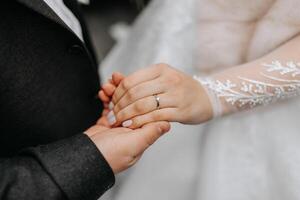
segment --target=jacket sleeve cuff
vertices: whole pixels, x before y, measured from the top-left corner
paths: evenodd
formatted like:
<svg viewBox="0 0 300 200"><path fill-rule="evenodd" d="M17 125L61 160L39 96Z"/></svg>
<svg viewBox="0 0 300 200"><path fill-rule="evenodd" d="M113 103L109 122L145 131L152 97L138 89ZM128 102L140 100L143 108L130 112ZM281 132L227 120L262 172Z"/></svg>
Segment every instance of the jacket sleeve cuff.
<svg viewBox="0 0 300 200"><path fill-rule="evenodd" d="M65 194L71 199L77 200L82 199L97 199L105 192L113 186L115 182L115 177L111 168L103 156L95 145L90 139L89 137L84 134L80 134L48 145L43 145L26 151L37 158L45 169Z"/></svg>

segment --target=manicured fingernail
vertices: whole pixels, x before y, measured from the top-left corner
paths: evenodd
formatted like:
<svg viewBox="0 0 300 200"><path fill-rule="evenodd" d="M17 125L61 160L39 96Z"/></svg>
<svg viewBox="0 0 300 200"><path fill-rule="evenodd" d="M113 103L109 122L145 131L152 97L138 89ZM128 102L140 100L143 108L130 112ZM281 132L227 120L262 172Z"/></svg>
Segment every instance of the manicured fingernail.
<svg viewBox="0 0 300 200"><path fill-rule="evenodd" d="M133 121L132 120L128 120L122 123L123 128L124 127L130 127L133 123Z"/></svg>
<svg viewBox="0 0 300 200"><path fill-rule="evenodd" d="M113 111L110 111L107 117L108 119L109 124L112 125L116 123L116 119Z"/></svg>
<svg viewBox="0 0 300 200"><path fill-rule="evenodd" d="M114 125L116 123L116 119L117 118L113 117L108 119L109 125Z"/></svg>
<svg viewBox="0 0 300 200"><path fill-rule="evenodd" d="M109 104L109 108L111 111L114 107L114 106L113 102L110 102Z"/></svg>
<svg viewBox="0 0 300 200"><path fill-rule="evenodd" d="M107 118L111 118L114 117L114 113L111 109L110 111L107 115Z"/></svg>

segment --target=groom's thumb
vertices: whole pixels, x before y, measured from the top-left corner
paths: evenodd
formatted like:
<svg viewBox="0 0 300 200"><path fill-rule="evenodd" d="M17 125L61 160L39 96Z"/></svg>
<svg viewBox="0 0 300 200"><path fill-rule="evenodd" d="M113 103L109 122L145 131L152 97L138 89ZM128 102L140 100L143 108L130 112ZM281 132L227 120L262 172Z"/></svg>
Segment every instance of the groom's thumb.
<svg viewBox="0 0 300 200"><path fill-rule="evenodd" d="M140 129L137 129L134 134L136 134L137 139L139 140L138 143L141 151L144 151L163 135L169 131L170 129L170 123L162 121L163 122L156 122L150 123L144 126Z"/></svg>

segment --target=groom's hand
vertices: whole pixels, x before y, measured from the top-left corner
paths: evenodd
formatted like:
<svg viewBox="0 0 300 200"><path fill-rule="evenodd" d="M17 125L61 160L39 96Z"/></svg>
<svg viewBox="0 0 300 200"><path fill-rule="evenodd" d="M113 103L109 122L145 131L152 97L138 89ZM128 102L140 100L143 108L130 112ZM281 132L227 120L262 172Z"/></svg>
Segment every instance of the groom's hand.
<svg viewBox="0 0 300 200"><path fill-rule="evenodd" d="M113 72L112 78L108 80L109 81L102 85L102 89L100 90L98 95L104 106L104 109L102 113L102 117L98 120L97 124L100 125L102 125L106 127L111 127L109 116L113 108L112 101L112 97L116 89L125 77L120 73L116 72L114 74Z"/></svg>
<svg viewBox="0 0 300 200"><path fill-rule="evenodd" d="M107 161L113 170L115 174L125 170L135 164L140 158L145 150L148 148L158 139L165 133L169 131L171 125L167 122L157 122L146 125L139 129L133 130L125 128L115 128L111 129L100 125L95 125L85 132L96 145Z"/></svg>
<svg viewBox="0 0 300 200"><path fill-rule="evenodd" d="M109 107L109 103L111 102L112 98L113 95L116 89L124 78L125 78L121 73L115 72L114 74L113 72L112 78L107 81L109 82L107 82L102 85L102 89L99 92L99 97L104 104L104 106L107 110ZM112 109L111 107L110 109Z"/></svg>

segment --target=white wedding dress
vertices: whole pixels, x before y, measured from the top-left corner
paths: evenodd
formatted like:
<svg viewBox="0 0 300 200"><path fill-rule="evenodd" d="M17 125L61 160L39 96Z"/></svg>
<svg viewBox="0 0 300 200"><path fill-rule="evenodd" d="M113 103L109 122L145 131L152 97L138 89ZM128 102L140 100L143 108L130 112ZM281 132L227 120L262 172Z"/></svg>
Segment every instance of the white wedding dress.
<svg viewBox="0 0 300 200"><path fill-rule="evenodd" d="M300 101L298 97L294 99L229 115L198 126L187 126L173 123L172 131L160 140L149 150L145 154L136 166L117 177L117 185L102 199L117 200L282 200L295 200L300 198ZM226 70L261 57L275 49L300 33L300 0L295 0L153 0L126 35L119 42L103 63L101 67L102 76L108 78L114 70L128 74L153 63L165 62L191 75L209 76L219 71ZM269 68L265 69L269 80L284 81L280 69L290 71L297 77L297 65L286 65L274 62L268 64ZM223 103L232 103L232 98L228 98L228 91L223 86L229 83L211 79L207 80L199 80L218 98L226 97ZM286 96L297 96L299 87L296 79L291 88L281 88ZM235 90L239 90L239 94L248 94L249 90L228 84ZM250 101L251 105L273 103L273 97L268 100L254 103ZM261 72L247 80L246 84L260 78ZM251 95L258 95L266 90L259 91L255 90ZM234 103L241 104L240 99L236 99ZM231 81L245 81L239 78ZM258 84L256 87L266 89ZM271 96L276 93L276 87ZM278 99L285 95L278 95ZM267 87L268 92L272 91Z"/></svg>

